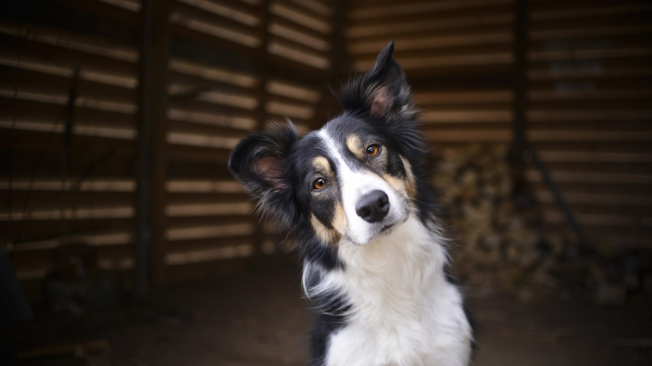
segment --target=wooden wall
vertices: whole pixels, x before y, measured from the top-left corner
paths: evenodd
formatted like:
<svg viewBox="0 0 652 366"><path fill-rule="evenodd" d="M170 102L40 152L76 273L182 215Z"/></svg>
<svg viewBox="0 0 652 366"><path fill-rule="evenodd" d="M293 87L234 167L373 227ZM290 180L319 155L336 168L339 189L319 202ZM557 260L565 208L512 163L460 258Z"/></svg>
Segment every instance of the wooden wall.
<svg viewBox="0 0 652 366"><path fill-rule="evenodd" d="M272 251L272 226L260 227L252 215L253 206L225 168L229 151L247 132L290 117L301 132L318 126L332 113L328 88L334 76L371 67L378 51L392 39L396 42L396 57L405 68L423 112L426 132L435 148L462 148L474 143L508 144L512 138L514 99L514 0L358 0L349 2L345 16L327 0L170 0L165 26L169 48L162 74L167 86L164 117L159 122L163 179L154 183L160 188L163 214L157 243L160 284L207 276L247 262L258 253ZM139 66L142 32L141 2L135 0L11 0L0 18L0 161L0 223L3 245L10 251L19 276L34 299L38 296L41 280L53 266L52 250L74 238L98 247L100 267L133 276L136 213L139 104ZM528 119L527 134L588 234L597 241L625 248L652 247L652 129L649 124L652 117L652 6L648 1L618 0L575 1L531 0L529 8ZM534 167L526 173L546 211L546 221L554 228L566 227L563 217ZM341 38L346 46L346 58L337 47ZM65 125L73 126L68 139Z"/></svg>
<svg viewBox="0 0 652 366"><path fill-rule="evenodd" d="M529 5L529 40L527 76L528 93L527 134L593 244L610 244L617 248L652 248L652 69L652 5L649 1L613 0L584 1L530 0ZM396 44L396 57L406 71L422 110L428 136L435 148L460 148L473 143L508 144L512 138L514 98L513 88L515 0L485 0L463 1L439 0L363 0L351 2L346 33L347 48L353 64L359 70L371 69L377 51L393 38ZM537 170L532 166L526 173L539 201L544 205L546 222L553 228L566 228L565 219Z"/></svg>
<svg viewBox="0 0 652 366"><path fill-rule="evenodd" d="M50 1L34 0L12 2L0 25L0 130L2 165L0 180L2 243L10 252L19 277L33 299L38 298L41 280L53 266L53 250L64 243L81 240L98 248L100 269L122 271L127 281L133 277L136 215L140 45L142 33L141 2L134 0ZM229 153L242 136L271 122L291 118L302 132L316 124L315 106L321 101L331 60L332 9L327 1L309 0L169 0L167 25L169 50L168 59L152 60L152 65L167 64L160 75L151 75L168 83L165 110L155 128L164 130L161 152L163 179L150 183L150 188L161 191L162 223L153 251L163 251L156 266L162 272L155 281L161 284L205 276L244 264L258 252L272 250L271 237L252 216L253 205L225 167ZM68 103L74 84L77 93L73 104ZM70 139L66 139L66 125L72 125Z"/></svg>

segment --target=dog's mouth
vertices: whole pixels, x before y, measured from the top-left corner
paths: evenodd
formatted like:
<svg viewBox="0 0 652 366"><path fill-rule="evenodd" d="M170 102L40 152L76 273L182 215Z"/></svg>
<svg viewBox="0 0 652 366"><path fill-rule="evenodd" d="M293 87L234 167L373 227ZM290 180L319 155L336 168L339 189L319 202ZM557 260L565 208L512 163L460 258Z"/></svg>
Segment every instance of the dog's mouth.
<svg viewBox="0 0 652 366"><path fill-rule="evenodd" d="M397 224L395 223L391 223L393 224L388 224L383 226L379 231L378 234L383 233L389 230L395 226Z"/></svg>

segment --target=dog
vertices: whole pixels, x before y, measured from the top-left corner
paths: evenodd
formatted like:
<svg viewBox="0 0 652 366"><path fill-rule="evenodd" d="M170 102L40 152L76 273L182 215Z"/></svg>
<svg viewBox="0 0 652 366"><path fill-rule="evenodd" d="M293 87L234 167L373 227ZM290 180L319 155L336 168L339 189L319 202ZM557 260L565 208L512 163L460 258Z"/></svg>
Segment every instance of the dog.
<svg viewBox="0 0 652 366"><path fill-rule="evenodd" d="M299 139L293 124L273 126L269 131L248 135L234 149L229 160L229 169L258 203L260 210L274 217L280 226L293 233L303 259L303 287L307 296L315 303L316 321L311 337L312 366L469 366L474 344L473 330L460 292L448 273L447 242L434 215L437 207L436 197L425 162L428 155L427 145L419 129L418 114L404 73L393 57L394 45L392 41L379 54L374 68L345 85L337 97L343 107L343 113L325 124L320 130L311 132Z"/></svg>

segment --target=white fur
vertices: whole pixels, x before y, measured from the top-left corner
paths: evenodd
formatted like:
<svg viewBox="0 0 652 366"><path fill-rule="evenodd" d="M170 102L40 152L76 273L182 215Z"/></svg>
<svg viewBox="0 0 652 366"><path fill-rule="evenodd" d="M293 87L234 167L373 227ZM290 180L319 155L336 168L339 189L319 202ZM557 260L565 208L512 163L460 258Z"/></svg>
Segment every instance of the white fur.
<svg viewBox="0 0 652 366"><path fill-rule="evenodd" d="M441 239L433 229L426 228L417 217L412 216L390 234L382 236L363 246L344 241L340 243L340 255L346 266L346 270L322 271L322 282L311 290L311 294L336 291L344 295L353 306L348 313L346 326L331 335L325 366L468 366L471 352L471 330L462 306L461 296L457 288L446 281L443 271L446 256Z"/></svg>

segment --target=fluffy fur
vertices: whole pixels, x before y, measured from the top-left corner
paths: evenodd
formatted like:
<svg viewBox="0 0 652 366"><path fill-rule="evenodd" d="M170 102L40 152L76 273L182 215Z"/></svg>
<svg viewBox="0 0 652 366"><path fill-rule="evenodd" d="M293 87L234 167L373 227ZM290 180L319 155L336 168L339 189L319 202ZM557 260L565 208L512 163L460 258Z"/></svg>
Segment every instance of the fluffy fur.
<svg viewBox="0 0 652 366"><path fill-rule="evenodd" d="M345 85L339 96L345 112L320 129L299 139L292 125L275 127L270 131L247 136L233 151L228 168L258 202L262 211L275 217L280 224L295 235L304 260L303 287L315 304L316 320L311 341L313 366L468 366L471 355L473 336L460 293L447 274L446 241L440 233L436 218L436 195L428 183L429 175L424 165L428 150L418 127L417 115L404 74L392 56L394 46L391 42L379 55L374 69ZM364 214L366 208L382 207L382 214L372 219ZM385 197L376 201L362 200L370 197Z"/></svg>

